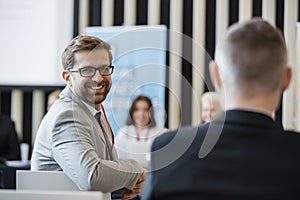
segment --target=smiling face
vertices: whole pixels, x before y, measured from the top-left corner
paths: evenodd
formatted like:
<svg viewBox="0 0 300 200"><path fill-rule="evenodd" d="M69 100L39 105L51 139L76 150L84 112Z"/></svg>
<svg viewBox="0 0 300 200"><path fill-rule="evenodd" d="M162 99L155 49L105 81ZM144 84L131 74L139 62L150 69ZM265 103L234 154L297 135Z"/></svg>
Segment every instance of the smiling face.
<svg viewBox="0 0 300 200"><path fill-rule="evenodd" d="M99 111L101 104L105 99L110 90L112 84L111 75L107 76L101 76L98 70L95 74L93 77L82 77L79 72L65 72L68 73L65 78L74 94L82 100L88 104L94 107ZM102 66L107 66L111 65L108 51L102 48L91 51L79 51L74 54L74 64L73 69L76 69L89 66L90 67L94 67L96 68Z"/></svg>
<svg viewBox="0 0 300 200"><path fill-rule="evenodd" d="M146 101L142 100L136 102L135 107L133 114L133 120L136 126L142 128L146 127L150 122L150 118L149 105Z"/></svg>

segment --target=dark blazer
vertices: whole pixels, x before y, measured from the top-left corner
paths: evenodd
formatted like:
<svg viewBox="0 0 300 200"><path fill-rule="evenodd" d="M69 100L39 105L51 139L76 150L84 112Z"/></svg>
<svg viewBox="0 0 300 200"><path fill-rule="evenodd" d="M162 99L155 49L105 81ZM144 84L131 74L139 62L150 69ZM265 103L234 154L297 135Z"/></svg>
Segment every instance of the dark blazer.
<svg viewBox="0 0 300 200"><path fill-rule="evenodd" d="M11 160L20 160L20 151L19 142L15 128L14 122L7 116L0 114L0 161Z"/></svg>
<svg viewBox="0 0 300 200"><path fill-rule="evenodd" d="M281 130L283 129L269 117L263 114L248 111L236 110L231 110L223 113L211 123L204 124L198 127L188 127L180 129L176 131L166 133L156 139L152 146L151 165L153 172L149 173L149 179L144 188L144 199L157 199L161 200L168 199L201 199L201 200L212 199L300 199L300 137L299 133Z"/></svg>

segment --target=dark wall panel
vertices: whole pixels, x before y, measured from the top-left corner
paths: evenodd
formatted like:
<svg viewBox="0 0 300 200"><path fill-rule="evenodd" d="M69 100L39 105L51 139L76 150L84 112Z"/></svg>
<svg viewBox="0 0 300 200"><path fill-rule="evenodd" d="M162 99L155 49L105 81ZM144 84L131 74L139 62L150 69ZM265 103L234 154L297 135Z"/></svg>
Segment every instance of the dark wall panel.
<svg viewBox="0 0 300 200"><path fill-rule="evenodd" d="M168 29L170 25L170 16L169 18L170 12L170 0L161 0L161 3L160 8L161 6L160 15L160 24L166 25ZM166 88L165 103L166 107L165 108L167 115L169 111L168 107L169 97L168 95L170 91L169 92L169 88ZM166 71L167 71L166 83L168 86L169 82L169 68L167 67ZM166 66L168 66L169 66L169 52L167 52L166 57ZM168 116L166 119L165 125L167 128L168 124ZM167 47L169 47L169 38L167 38Z"/></svg>
<svg viewBox="0 0 300 200"><path fill-rule="evenodd" d="M90 0L90 4L89 7L90 5L89 20L89 26L101 26L101 9L102 1L100 0Z"/></svg>
<svg viewBox="0 0 300 200"><path fill-rule="evenodd" d="M187 125L191 123L191 97L192 92L191 88L192 82L192 63L191 65L192 57L192 35L193 13L193 0L186 0L184 1L183 10L183 36L184 34L183 41L183 49L182 54L183 52L182 65L182 79L183 77L182 86L182 107L181 105L182 112L182 116L184 116L182 119L181 124L183 125Z"/></svg>
<svg viewBox="0 0 300 200"><path fill-rule="evenodd" d="M114 25L122 25L124 22L124 0L115 0L114 5Z"/></svg>
<svg viewBox="0 0 300 200"><path fill-rule="evenodd" d="M161 0L161 6L160 17L161 21L160 22L165 25L169 28L170 18L170 0Z"/></svg>
<svg viewBox="0 0 300 200"><path fill-rule="evenodd" d="M74 19L73 24L73 37L76 37L79 33L79 11L80 1L78 0L74 0L74 11L73 15Z"/></svg>
<svg viewBox="0 0 300 200"><path fill-rule="evenodd" d="M276 3L276 26L283 31L284 23L284 0L277 0Z"/></svg>
<svg viewBox="0 0 300 200"><path fill-rule="evenodd" d="M23 132L23 138L22 142L28 143L30 147L30 153L32 149L31 143L32 139L32 92L25 91L23 94ZM31 157L31 154L28 156Z"/></svg>
<svg viewBox="0 0 300 200"><path fill-rule="evenodd" d="M261 17L262 15L262 0L253 0L253 9L252 13L254 17L255 16Z"/></svg>
<svg viewBox="0 0 300 200"><path fill-rule="evenodd" d="M229 5L229 25L234 24L232 23L238 22L239 18L239 0L230 0Z"/></svg>
<svg viewBox="0 0 300 200"><path fill-rule="evenodd" d="M148 0L139 0L137 1L136 18L136 24L139 25L146 25L147 23L148 8L147 4L148 6Z"/></svg>
<svg viewBox="0 0 300 200"><path fill-rule="evenodd" d="M211 56L209 57L214 58L215 46L215 41L216 33L215 35L216 27L215 29L216 23L216 0L207 0L206 3L206 24L205 37L206 35L205 42L205 46L206 52ZM210 61L210 59L206 59L205 64L205 91L209 91L214 90L213 86L212 86L209 74L208 64Z"/></svg>

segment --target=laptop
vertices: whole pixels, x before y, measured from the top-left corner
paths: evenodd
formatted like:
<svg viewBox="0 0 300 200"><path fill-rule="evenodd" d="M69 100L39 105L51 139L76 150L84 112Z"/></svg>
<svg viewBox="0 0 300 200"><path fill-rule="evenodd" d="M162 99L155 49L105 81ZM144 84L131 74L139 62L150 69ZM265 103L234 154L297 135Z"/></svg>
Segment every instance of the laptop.
<svg viewBox="0 0 300 200"><path fill-rule="evenodd" d="M60 191L62 190L77 191L80 189L71 181L72 180L63 173L65 172L59 171L39 171L21 170L17 170L16 173L16 189L19 190L52 190Z"/></svg>

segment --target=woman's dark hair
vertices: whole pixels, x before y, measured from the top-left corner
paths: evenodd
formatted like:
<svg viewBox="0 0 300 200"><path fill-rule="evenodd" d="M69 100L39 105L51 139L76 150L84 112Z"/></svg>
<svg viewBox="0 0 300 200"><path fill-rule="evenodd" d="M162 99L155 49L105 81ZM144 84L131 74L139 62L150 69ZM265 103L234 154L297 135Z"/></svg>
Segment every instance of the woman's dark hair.
<svg viewBox="0 0 300 200"><path fill-rule="evenodd" d="M129 108L129 113L126 121L126 125L135 125L134 121L133 120L133 113L135 112L136 108L136 106L137 102L142 101L143 101L147 102L149 109L150 117L150 121L148 125L149 128L156 126L156 121L155 121L153 108L151 100L146 96L139 95L141 96L137 96L132 103L130 109Z"/></svg>

